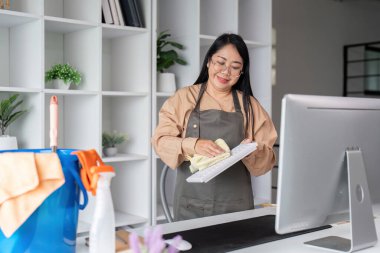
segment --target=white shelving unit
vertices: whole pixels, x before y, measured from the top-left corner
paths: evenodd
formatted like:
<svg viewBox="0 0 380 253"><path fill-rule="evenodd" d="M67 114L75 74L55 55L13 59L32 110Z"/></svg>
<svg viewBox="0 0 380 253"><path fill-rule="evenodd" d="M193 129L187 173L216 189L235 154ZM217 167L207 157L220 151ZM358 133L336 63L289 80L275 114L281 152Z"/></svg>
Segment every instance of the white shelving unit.
<svg viewBox="0 0 380 253"><path fill-rule="evenodd" d="M152 151L150 141L151 131L156 127L158 110L170 94L156 91L156 31L170 29L174 39L187 46L182 56L189 62L186 66L175 66L170 70L176 74L178 87L182 87L195 81L206 51L216 37L223 32L237 32L245 38L251 54L251 74L254 94L270 114L271 110L270 64L271 54L271 0L139 0L143 12L145 28L115 26L101 23L101 0L13 0L11 10L0 10L0 99L14 93L20 93L29 112L9 128L10 134L17 136L19 147L24 149L48 147L49 141L48 129L49 115L48 106L51 95L59 95L59 143L62 148L95 149L101 154L101 132L114 130L128 134L129 140L119 148L120 155L103 159L114 167L117 174L112 183L112 192L116 215L116 226L122 226L156 222L159 215L157 205L159 201L157 187L162 163ZM67 62L76 67L84 76L80 85L69 90L56 90L44 82L44 72L54 64ZM255 197L270 202L270 174L254 180ZM79 234L87 234L92 220L94 199L90 196L90 204L80 215ZM170 180L174 182L174 174L170 174Z"/></svg>
<svg viewBox="0 0 380 253"><path fill-rule="evenodd" d="M59 146L63 148L88 149L95 149L101 154L101 135L103 131L116 131L128 134L129 140L119 148L120 155L103 159L115 168L116 174L111 186L116 216L116 226L134 225L150 222L151 212L151 150L150 146L151 124L151 98L152 76L151 0L140 0L146 27L142 28L101 24L101 0L13 0L10 10L0 10L0 98L19 92L24 100L23 106L28 109L28 113L9 128L10 134L17 136L19 147L23 149L49 147L49 104L51 95L57 95L59 103ZM44 72L56 63L69 63L78 69L84 76L80 85L69 90L57 90L44 82ZM94 209L94 198L90 196L90 202L85 211L81 211L78 233L85 234L89 231Z"/></svg>
<svg viewBox="0 0 380 253"><path fill-rule="evenodd" d="M238 33L244 38L249 49L251 64L250 73L253 93L270 115L271 113L271 26L272 0L196 0L192 1L182 0L160 0L158 4L153 3L153 21L153 31L159 32L165 30L169 30L173 39L186 46L186 50L180 53L189 64L185 66L177 65L172 67L169 71L175 73L176 77L177 87L183 87L194 83L199 73L205 55L212 42L221 34L227 32ZM163 163L153 154L152 165L152 202L153 224L157 223L162 215L159 193L159 179ZM271 174L269 173L263 176L253 179L253 189L255 197L255 204L266 202L271 202ZM155 71L153 71L152 108L152 130L157 125L157 113L165 100L170 94L163 94L156 91ZM156 35L154 32L152 36L153 43L155 43ZM155 70L155 57L152 63L153 70ZM168 195L168 202L172 202L172 196ZM169 174L170 180L174 181L174 176ZM169 182L168 189L173 189ZM153 55L157 54L153 49Z"/></svg>

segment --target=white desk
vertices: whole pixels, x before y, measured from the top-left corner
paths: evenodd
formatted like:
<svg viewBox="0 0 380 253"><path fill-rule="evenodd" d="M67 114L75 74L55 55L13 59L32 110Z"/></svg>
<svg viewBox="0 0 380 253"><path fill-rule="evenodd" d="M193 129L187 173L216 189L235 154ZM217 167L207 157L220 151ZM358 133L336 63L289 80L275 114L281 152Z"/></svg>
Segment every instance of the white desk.
<svg viewBox="0 0 380 253"><path fill-rule="evenodd" d="M233 252L250 252L259 252L274 253L278 252L285 253L317 253L330 252L326 250L309 247L303 244L306 240L307 241L331 235L340 236L346 238L350 238L350 226L347 222L346 224L335 225L331 228L314 232L267 243L235 251ZM275 214L275 207L270 207L268 208L263 208L235 213L221 215L171 223L161 225L164 233L173 233L180 231L229 222L251 218L271 214ZM380 239L380 205L376 205L374 209L376 229L378 238ZM359 251L365 253L380 253L380 243L378 242L376 246ZM88 252L79 244L77 252L80 253ZM144 228L136 229L136 233L143 234Z"/></svg>
<svg viewBox="0 0 380 253"><path fill-rule="evenodd" d="M327 250L315 248L304 245L304 242L332 235L343 237L348 239L351 237L350 232L350 223L344 223L346 224L335 225L334 224L332 228L318 231L289 238L259 245L235 251L240 253L247 252L258 252L275 253L279 252L284 253L315 253L332 252ZM379 242L373 247L369 248L358 251L361 253L380 253L380 244ZM377 211L374 210L377 215L375 221L378 239L380 239L380 209L376 207Z"/></svg>
<svg viewBox="0 0 380 253"><path fill-rule="evenodd" d="M346 224L335 225L331 228L314 232L267 243L235 251L233 252L245 252L249 253L253 252L280 253L295 253L299 252L306 253L313 253L330 252L326 250L309 247L303 244L303 242L331 235L340 236L346 238L350 238L350 224L346 223ZM275 207L270 207L268 208L263 208L247 211L197 219L170 223L161 225L164 233L174 233L178 231L192 229L212 225L251 218L271 214L275 214ZM378 239L380 239L380 205L376 205L374 208L374 213L376 217L375 221ZM380 253L380 242L376 246L359 251L365 253ZM136 232L141 233L142 229L141 229Z"/></svg>

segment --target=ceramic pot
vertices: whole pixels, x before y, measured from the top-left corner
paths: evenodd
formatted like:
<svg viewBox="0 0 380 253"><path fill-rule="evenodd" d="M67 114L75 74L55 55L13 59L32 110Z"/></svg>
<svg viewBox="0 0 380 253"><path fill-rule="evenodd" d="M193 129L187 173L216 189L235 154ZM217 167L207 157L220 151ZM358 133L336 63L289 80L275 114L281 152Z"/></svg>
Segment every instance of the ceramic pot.
<svg viewBox="0 0 380 253"><path fill-rule="evenodd" d="M64 83L64 81L60 79L57 79L53 80L53 87L56 89L68 90L70 88L71 84L71 83L68 84Z"/></svg>
<svg viewBox="0 0 380 253"><path fill-rule="evenodd" d="M158 73L157 78L157 91L160 92L167 92L171 93L175 92L176 88L175 75L172 73Z"/></svg>
<svg viewBox="0 0 380 253"><path fill-rule="evenodd" d="M17 141L16 137L13 136L3 135L1 136L0 137L0 150L9 150L16 149L18 148Z"/></svg>
<svg viewBox="0 0 380 253"><path fill-rule="evenodd" d="M107 157L112 157L116 155L117 153L117 148L115 147L106 147L108 148L103 148L103 154Z"/></svg>

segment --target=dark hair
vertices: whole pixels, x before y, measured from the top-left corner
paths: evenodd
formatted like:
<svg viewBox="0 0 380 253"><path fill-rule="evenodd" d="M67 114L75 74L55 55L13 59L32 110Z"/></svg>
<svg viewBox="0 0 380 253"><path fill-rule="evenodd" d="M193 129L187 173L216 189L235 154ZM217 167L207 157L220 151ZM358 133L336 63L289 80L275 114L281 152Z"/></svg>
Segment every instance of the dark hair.
<svg viewBox="0 0 380 253"><path fill-rule="evenodd" d="M239 78L236 84L231 88L233 89L241 91L243 95L243 105L247 122L252 121L252 127L253 125L253 109L250 100L250 96L254 96L253 95L250 82L249 69L250 65L248 49L242 37L236 34L224 33L217 38L210 47L205 56L200 73L197 79L194 84L206 84L209 77L208 73L208 69L207 65L213 55L218 51L225 46L230 44L234 46L243 60L243 66L242 73ZM248 131L248 124L246 124L245 129L245 135ZM252 137L253 135L253 128L252 130Z"/></svg>

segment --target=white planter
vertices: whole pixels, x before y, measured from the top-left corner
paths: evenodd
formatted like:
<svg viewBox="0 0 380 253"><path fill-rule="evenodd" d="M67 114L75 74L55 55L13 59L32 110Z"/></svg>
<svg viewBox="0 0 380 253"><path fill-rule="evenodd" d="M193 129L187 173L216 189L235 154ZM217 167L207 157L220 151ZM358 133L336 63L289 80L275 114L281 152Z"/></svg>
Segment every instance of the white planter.
<svg viewBox="0 0 380 253"><path fill-rule="evenodd" d="M107 157L112 157L116 155L117 153L117 148L115 147L106 147L108 148L103 148L103 154Z"/></svg>
<svg viewBox="0 0 380 253"><path fill-rule="evenodd" d="M55 79L54 81L53 79L53 87L56 89L68 90L70 88L71 84L72 83L66 84L65 84L63 80L59 79Z"/></svg>
<svg viewBox="0 0 380 253"><path fill-rule="evenodd" d="M0 150L9 150L16 149L18 148L17 141L16 137L12 136L4 135L2 136L0 136Z"/></svg>
<svg viewBox="0 0 380 253"><path fill-rule="evenodd" d="M158 73L157 78L157 91L160 92L168 92L172 93L176 91L176 87L175 76L173 73Z"/></svg>

